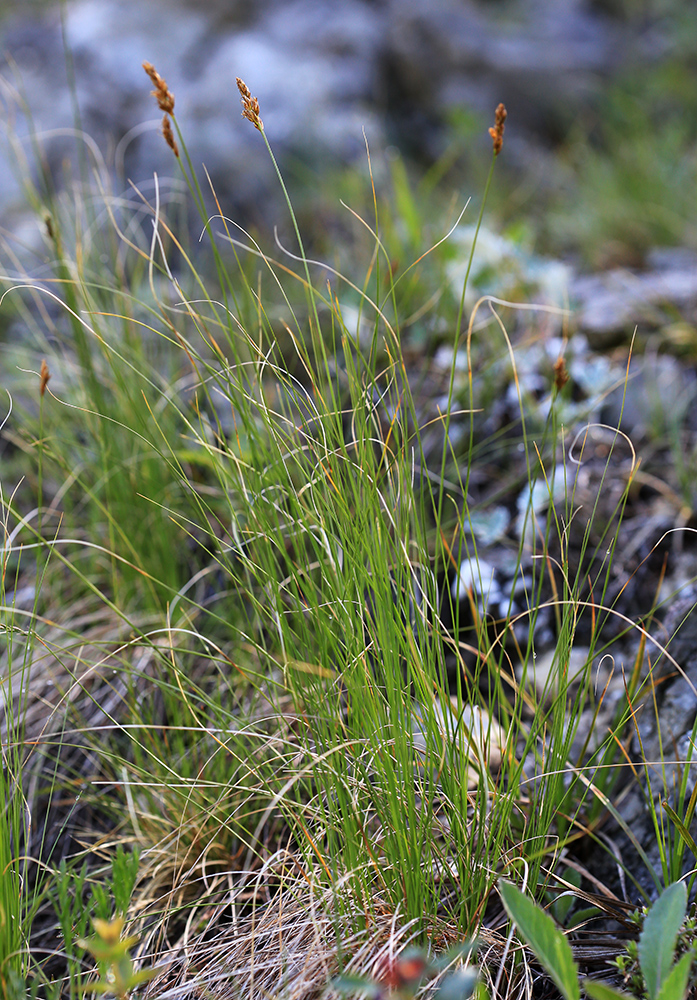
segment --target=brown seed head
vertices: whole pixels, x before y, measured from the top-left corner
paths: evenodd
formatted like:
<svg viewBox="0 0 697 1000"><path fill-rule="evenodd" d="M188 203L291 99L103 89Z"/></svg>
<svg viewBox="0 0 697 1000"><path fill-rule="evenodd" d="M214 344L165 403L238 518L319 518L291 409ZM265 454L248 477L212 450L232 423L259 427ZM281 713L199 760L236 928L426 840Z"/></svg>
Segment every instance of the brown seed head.
<svg viewBox="0 0 697 1000"><path fill-rule="evenodd" d="M507 116L507 112L503 103L499 103L495 113L495 122L494 126L489 128L489 133L492 138L494 155L498 156L502 147L505 122Z"/></svg>
<svg viewBox="0 0 697 1000"><path fill-rule="evenodd" d="M258 99L252 96L250 91L244 82L238 76L237 84L241 97L241 102L243 109L242 116L251 122L259 131L263 131L263 123L260 117L260 111Z"/></svg>
<svg viewBox="0 0 697 1000"><path fill-rule="evenodd" d="M167 144L172 150L177 158L179 157L179 153L178 146L174 138L170 119L166 113L163 117L162 128L162 134Z"/></svg>
<svg viewBox="0 0 697 1000"><path fill-rule="evenodd" d="M151 63L147 62L143 62L143 67L146 73L150 78L155 89L151 93L156 99L160 110L168 114L172 114L174 109L174 96L167 86L166 82L159 74Z"/></svg>
<svg viewBox="0 0 697 1000"><path fill-rule="evenodd" d="M42 359L40 371L40 394L42 398L45 394L46 388L51 376L46 360Z"/></svg>
<svg viewBox="0 0 697 1000"><path fill-rule="evenodd" d="M569 382L570 376L566 367L564 358L561 355L554 364L554 384L558 392Z"/></svg>

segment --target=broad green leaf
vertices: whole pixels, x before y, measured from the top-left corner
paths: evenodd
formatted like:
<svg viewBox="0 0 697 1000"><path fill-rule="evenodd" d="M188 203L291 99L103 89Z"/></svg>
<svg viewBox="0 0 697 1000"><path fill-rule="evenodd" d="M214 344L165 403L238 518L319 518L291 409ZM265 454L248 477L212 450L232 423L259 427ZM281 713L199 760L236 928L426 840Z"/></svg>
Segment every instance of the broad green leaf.
<svg viewBox="0 0 697 1000"><path fill-rule="evenodd" d="M639 941L638 952L641 969L645 979L647 991L651 1000L657 1000L663 983L672 966L678 932L685 916L687 903L687 891L683 882L677 882L667 887L647 914Z"/></svg>
<svg viewBox="0 0 697 1000"><path fill-rule="evenodd" d="M583 980L583 987L585 994L592 1000L637 1000L630 995L616 989L603 982L591 980Z"/></svg>
<svg viewBox="0 0 697 1000"><path fill-rule="evenodd" d="M660 991L658 1000L684 1000L686 993L691 967L695 957L694 951L690 951L681 958L672 968L663 983Z"/></svg>
<svg viewBox="0 0 697 1000"><path fill-rule="evenodd" d="M504 881L500 881L498 887L507 913L542 965L553 980L566 1000L580 1000L580 991L578 979L578 970L569 944L562 932L556 927L552 918L514 886Z"/></svg>

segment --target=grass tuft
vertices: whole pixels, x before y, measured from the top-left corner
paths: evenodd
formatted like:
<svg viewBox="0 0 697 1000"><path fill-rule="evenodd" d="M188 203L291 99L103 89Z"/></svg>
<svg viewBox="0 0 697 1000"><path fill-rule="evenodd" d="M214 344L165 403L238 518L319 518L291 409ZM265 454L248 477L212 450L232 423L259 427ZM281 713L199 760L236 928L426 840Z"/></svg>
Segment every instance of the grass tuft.
<svg viewBox="0 0 697 1000"><path fill-rule="evenodd" d="M196 176L165 80L146 62L169 143L200 217L201 241L190 246L162 187L117 197L89 178L62 195L33 191L48 240L40 274L6 275L3 305L35 318L31 337L6 348L19 367L11 382L16 409L3 437L15 482L3 503L3 824L0 831L0 976L47 996L72 997L103 988L111 959L127 962L119 987L125 996L147 965L159 970L142 995L194 989L215 996L313 996L336 975L374 977L410 944L437 954L476 937L492 996L521 995L496 890L500 877L521 881L539 898L559 884L614 919L629 905L595 876L586 853L601 844L617 859L606 825L637 848L657 886L684 874L696 797L682 771L674 804L658 810L647 762L631 750L639 705L657 691L649 630L628 619L621 599L635 571L616 571L624 521L633 513L639 469L632 443L570 398L572 364L568 340L548 341L567 319L557 306L467 294L507 111L496 110L491 167L476 225L460 257L447 224L425 249L414 247L426 227L404 172L394 168L385 199L368 153L370 215L349 211L362 267L312 259L251 91L238 79L244 115L259 131L277 170L298 247L290 251L238 228ZM645 788L662 850L659 873L622 812L620 767ZM618 686L602 662L632 648L632 677ZM533 392L526 359L538 350L547 360Z"/></svg>

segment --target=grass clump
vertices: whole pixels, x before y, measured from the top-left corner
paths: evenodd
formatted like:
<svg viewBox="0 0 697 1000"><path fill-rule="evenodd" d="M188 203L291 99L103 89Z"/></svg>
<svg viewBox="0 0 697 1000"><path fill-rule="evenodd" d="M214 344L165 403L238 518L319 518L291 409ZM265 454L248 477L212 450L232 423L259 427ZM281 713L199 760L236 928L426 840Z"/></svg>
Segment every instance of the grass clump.
<svg viewBox="0 0 697 1000"><path fill-rule="evenodd" d="M446 234L410 266L399 265L420 227L382 218L382 199L370 174L372 218L351 217L370 251L361 274L308 258L290 198L287 203L297 247L271 250L228 220L214 195L199 186L165 80L146 63L164 119L163 133L201 216L201 238L211 256L207 274L173 223L162 189L107 198L99 215L86 177L69 207L54 198L47 210L51 277L6 276L4 303L33 302L35 342L6 348L21 369L10 385L20 413L3 432L14 488L6 491L5 580L11 582L3 650L7 806L0 835L5 920L2 968L20 984L56 997L106 989L125 995L138 983L138 966L164 964L144 996L192 981L213 996L240 990L307 996L340 971L367 983L408 944L439 953L476 935L493 994L499 994L507 953L495 888L501 875L525 875L529 889L542 895L563 859L592 880L575 847L600 839L609 814L631 836L612 799L647 664L641 644L630 683L612 710L610 735L598 735L607 687L597 685L598 659L628 623L616 606L627 583L613 576L613 557L636 479L635 453L618 431L564 426L572 402L562 340L535 395L519 375L518 351L533 350L562 318L554 305L529 309L488 295L470 307L467 292L488 189L503 140L505 108L496 111L491 170L456 292ZM505 555L509 588L494 599L494 573L484 557L493 537ZM272 154L257 101L239 79L243 113ZM418 326L448 356L439 369L409 344ZM546 682L538 684L537 657L542 634L553 653ZM417 210L404 175L396 174L398 202ZM506 392L509 403L492 424L488 403ZM673 831L695 806L684 793ZM31 596L17 627L17 604L28 587ZM97 981L84 948L98 959Z"/></svg>

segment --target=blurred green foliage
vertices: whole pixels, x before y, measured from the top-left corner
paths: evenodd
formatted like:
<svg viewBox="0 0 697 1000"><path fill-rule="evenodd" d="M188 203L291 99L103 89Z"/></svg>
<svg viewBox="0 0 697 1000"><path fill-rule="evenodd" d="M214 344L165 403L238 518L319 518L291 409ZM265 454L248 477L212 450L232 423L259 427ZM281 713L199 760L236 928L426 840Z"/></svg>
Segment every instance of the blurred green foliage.
<svg viewBox="0 0 697 1000"><path fill-rule="evenodd" d="M597 108L578 124L560 153L560 185L549 201L549 209L539 231L548 249L577 251L585 262L596 267L614 263L639 264L647 250L656 245L685 245L697 247L697 219L694 208L697 191L697 60L686 53L684 58L661 62L651 67L637 67L606 89ZM690 35L697 44L697 11L690 21Z"/></svg>

